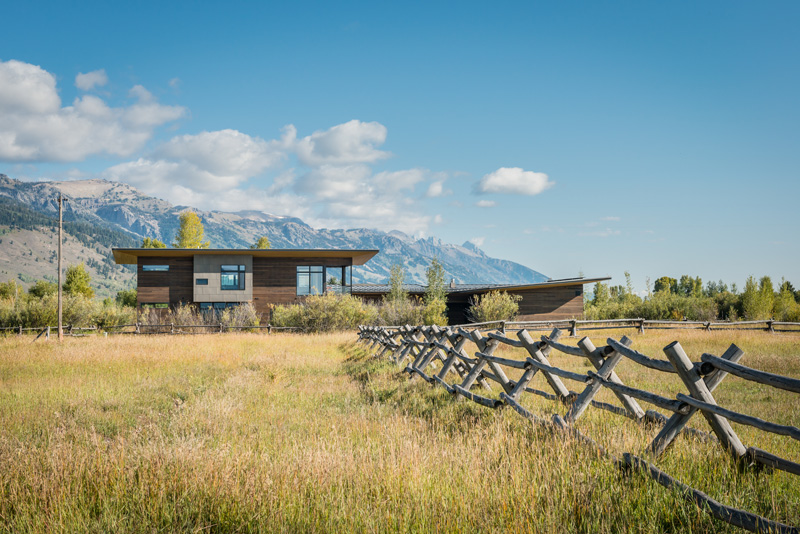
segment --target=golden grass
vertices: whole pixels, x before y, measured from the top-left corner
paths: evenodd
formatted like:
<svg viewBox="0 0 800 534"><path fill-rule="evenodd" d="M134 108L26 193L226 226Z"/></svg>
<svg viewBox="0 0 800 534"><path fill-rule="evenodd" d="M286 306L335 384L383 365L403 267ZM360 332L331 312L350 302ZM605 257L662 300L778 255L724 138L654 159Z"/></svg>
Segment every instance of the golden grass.
<svg viewBox="0 0 800 534"><path fill-rule="evenodd" d="M473 403L454 401L444 390L407 377L389 363L373 360L351 333L314 336L241 334L68 339L63 345L12 338L0 342L0 530L10 532L133 532L502 531L596 532L733 531L682 499L641 476L626 476L584 446L529 424L511 410L491 411ZM800 483L792 475L738 470L717 445L683 437L656 463L668 473L724 502L791 524L800 524ZM798 338L764 334L681 332L634 336L634 348L655 357L670 340L678 338L694 360L702 351L721 354L731 341L746 350L743 364L799 377ZM721 405L798 427L798 415L792 398L729 378L717 389ZM578 428L616 452L640 452L657 430L590 407ZM744 442L799 461L798 443L779 436L771 440L735 424ZM623 381L659 392L675 386L624 362L618 370ZM537 414L565 413L561 405L528 394L523 404ZM552 362L576 370L585 369L579 359L557 355ZM536 377L533 386L546 390L543 379ZM606 334L589 336L600 346ZM707 429L699 417L691 425Z"/></svg>

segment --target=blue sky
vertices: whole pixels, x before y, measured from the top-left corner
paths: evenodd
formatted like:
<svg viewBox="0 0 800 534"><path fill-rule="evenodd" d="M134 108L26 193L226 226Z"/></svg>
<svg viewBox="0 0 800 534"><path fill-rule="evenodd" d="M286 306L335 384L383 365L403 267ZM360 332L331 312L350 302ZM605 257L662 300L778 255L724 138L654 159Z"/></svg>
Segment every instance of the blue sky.
<svg viewBox="0 0 800 534"><path fill-rule="evenodd" d="M800 219L800 5L796 2L724 2L400 3L172 3L16 3L4 7L4 33L0 56L0 172L28 180L100 177L123 181L174 203L221 210L254 209L300 217L315 226L393 228L458 244L471 239L491 255L520 262L555 278L609 274L620 284L629 270L637 290L645 290L646 279L686 274L742 284L747 275L785 277L800 286L800 254L797 236Z"/></svg>

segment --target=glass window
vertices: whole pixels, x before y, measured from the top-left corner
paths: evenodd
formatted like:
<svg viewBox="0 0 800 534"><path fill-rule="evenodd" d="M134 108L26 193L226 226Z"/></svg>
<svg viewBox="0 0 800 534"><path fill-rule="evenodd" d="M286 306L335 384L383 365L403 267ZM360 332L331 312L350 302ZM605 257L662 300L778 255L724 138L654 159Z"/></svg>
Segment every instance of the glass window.
<svg viewBox="0 0 800 534"><path fill-rule="evenodd" d="M169 303L143 303L142 306L143 309L150 309L154 308L159 309L165 309L169 307Z"/></svg>
<svg viewBox="0 0 800 534"><path fill-rule="evenodd" d="M197 278L196 281L196 285L208 285L208 279L206 278Z"/></svg>
<svg viewBox="0 0 800 534"><path fill-rule="evenodd" d="M245 290L245 265L221 265L221 290Z"/></svg>
<svg viewBox="0 0 800 534"><path fill-rule="evenodd" d="M202 310L208 310L212 308L212 303L206 302L203 302L199 303L199 309Z"/></svg>
<svg viewBox="0 0 800 534"><path fill-rule="evenodd" d="M321 266L297 266L297 295L308 295L321 294L324 290L324 268Z"/></svg>
<svg viewBox="0 0 800 534"><path fill-rule="evenodd" d="M143 265L142 267L143 271L147 272L156 271L162 272L169 271L169 265Z"/></svg>
<svg viewBox="0 0 800 534"><path fill-rule="evenodd" d="M325 278L326 282L325 291L339 294L350 292L350 267L325 267Z"/></svg>

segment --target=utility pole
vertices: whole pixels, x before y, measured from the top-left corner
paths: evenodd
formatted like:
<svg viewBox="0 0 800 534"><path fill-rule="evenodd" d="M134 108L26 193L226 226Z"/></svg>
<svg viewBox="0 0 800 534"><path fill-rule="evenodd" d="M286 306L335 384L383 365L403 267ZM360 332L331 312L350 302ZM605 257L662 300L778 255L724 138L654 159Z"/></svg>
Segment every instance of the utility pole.
<svg viewBox="0 0 800 534"><path fill-rule="evenodd" d="M62 312L62 204L63 200L61 192L58 196L58 211L59 215L58 238L58 341L63 342Z"/></svg>

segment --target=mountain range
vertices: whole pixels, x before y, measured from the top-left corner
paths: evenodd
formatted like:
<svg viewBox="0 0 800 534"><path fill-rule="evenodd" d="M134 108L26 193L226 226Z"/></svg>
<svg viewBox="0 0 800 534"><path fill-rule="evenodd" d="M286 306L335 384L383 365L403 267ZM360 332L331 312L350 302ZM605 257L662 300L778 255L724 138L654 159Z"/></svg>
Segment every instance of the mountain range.
<svg viewBox="0 0 800 534"><path fill-rule="evenodd" d="M262 236L267 236L273 248L328 248L377 249L381 252L365 265L353 270L353 283L386 283L392 264L402 264L406 271L406 282L425 283L425 272L432 258L438 258L449 277L460 283L534 283L548 280L547 276L517 263L487 256L480 248L469 242L459 245L445 243L434 237L416 239L400 231L385 232L369 229L315 229L297 218L273 215L258 211L221 212L196 210L188 206L175 206L166 201L145 195L127 184L102 179L30 182L17 180L0 173L0 280L15 278L27 284L38 278L54 280L57 218L57 195L63 193L65 226L64 255L66 264L85 262L100 296L109 296L119 289L134 286L135 270L129 266L116 265L111 254L111 247L137 247L144 237L156 238L169 244L177 232L179 214L190 208L199 215L212 248L247 248Z"/></svg>

